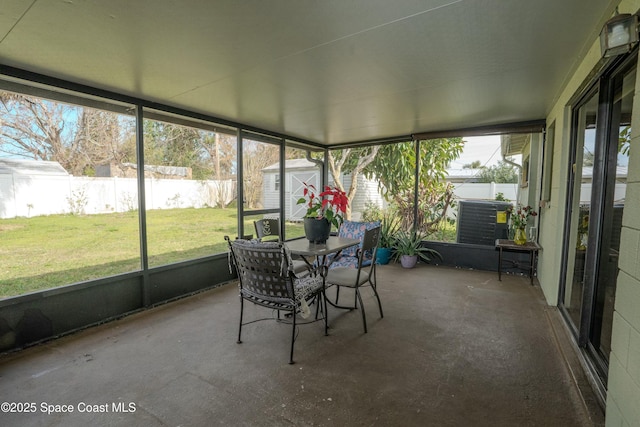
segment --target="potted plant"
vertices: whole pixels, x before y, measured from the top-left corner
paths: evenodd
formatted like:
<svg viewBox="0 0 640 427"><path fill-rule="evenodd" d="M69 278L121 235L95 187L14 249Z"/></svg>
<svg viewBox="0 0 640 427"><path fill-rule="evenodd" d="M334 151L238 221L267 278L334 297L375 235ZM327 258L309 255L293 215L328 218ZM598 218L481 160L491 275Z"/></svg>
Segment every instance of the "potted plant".
<svg viewBox="0 0 640 427"><path fill-rule="evenodd" d="M343 221L343 215L346 211L348 206L348 199L345 192L335 187L325 186L324 191L318 192L315 186L311 184L304 183L303 197L298 200L296 204L304 204L307 208L304 218L304 223L305 235L310 242L317 243L325 243L329 236L332 224L338 229Z"/></svg>
<svg viewBox="0 0 640 427"><path fill-rule="evenodd" d="M388 263L391 257L392 252L395 240L395 235L400 229L400 218L389 213L385 213L381 221L380 239L376 254L377 263L384 265Z"/></svg>
<svg viewBox="0 0 640 427"><path fill-rule="evenodd" d="M414 231L410 232L405 231L401 231L396 234L393 245L394 253L394 257L397 261L399 259L404 268L413 268L416 264L419 257L426 262L430 262L433 256L443 259L437 251L422 246L422 235Z"/></svg>
<svg viewBox="0 0 640 427"><path fill-rule="evenodd" d="M519 203L516 209L512 206L506 210L510 215L511 226L515 232L513 242L518 245L524 245L527 241L526 231L525 230L529 220L529 218L537 216L537 214L531 206L523 206Z"/></svg>

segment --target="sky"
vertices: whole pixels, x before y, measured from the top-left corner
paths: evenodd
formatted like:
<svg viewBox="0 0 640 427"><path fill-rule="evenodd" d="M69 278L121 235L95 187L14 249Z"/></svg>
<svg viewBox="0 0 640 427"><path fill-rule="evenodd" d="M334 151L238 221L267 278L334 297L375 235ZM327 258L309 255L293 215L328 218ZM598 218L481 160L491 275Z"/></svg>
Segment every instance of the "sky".
<svg viewBox="0 0 640 427"><path fill-rule="evenodd" d="M451 163L451 169L462 169L465 164L469 164L477 160L480 160L482 166L491 166L497 164L502 158L500 148L500 136L481 136L477 137L464 137L465 144L463 152L459 158Z"/></svg>

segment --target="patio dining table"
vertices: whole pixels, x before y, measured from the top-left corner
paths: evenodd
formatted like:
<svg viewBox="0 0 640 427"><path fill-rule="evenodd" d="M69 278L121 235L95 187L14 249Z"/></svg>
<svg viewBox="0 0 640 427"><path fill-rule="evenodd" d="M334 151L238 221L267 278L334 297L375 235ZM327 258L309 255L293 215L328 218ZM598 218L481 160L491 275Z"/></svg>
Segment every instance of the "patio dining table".
<svg viewBox="0 0 640 427"><path fill-rule="evenodd" d="M344 249L360 244L360 240L336 236L330 236L325 243L313 243L304 238L289 241L285 242L291 254L301 256L311 268L313 265L308 258L315 258L316 265L321 266L320 273L323 279L323 285L326 290L326 276L331 262L327 263L327 256L335 254L334 258L335 260ZM349 307L342 307L330 301L325 295L325 301L335 307L345 309L352 309Z"/></svg>
<svg viewBox="0 0 640 427"><path fill-rule="evenodd" d="M315 257L318 261L323 260L320 265L324 265L327 256L333 254L339 255L340 252L346 248L360 244L360 240L335 236L330 236L326 242L327 243L313 243L304 238L289 241L285 242L291 254L298 255L305 259L308 257Z"/></svg>

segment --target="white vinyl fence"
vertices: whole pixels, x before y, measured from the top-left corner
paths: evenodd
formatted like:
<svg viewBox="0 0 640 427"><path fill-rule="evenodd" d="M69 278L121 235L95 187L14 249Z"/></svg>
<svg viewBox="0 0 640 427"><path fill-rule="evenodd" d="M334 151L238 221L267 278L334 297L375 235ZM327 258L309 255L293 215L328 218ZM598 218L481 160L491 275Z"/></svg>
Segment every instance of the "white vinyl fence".
<svg viewBox="0 0 640 427"><path fill-rule="evenodd" d="M517 184L476 183L475 183L454 183L455 188L454 193L457 200L494 200L500 192L506 200L516 203L517 199ZM620 181L615 184L614 203L624 203L626 190L626 182ZM589 203L591 198L591 182L585 182L581 183L580 200L581 204Z"/></svg>
<svg viewBox="0 0 640 427"><path fill-rule="evenodd" d="M100 178L65 176L0 174L0 219L44 215L74 213L92 214L130 211L138 208L138 197L137 182L136 178ZM177 208L216 206L229 203L235 199L235 183L231 180L202 180L145 179L145 193L147 209Z"/></svg>
<svg viewBox="0 0 640 427"><path fill-rule="evenodd" d="M502 193L505 199L515 202L517 198L518 188L519 184L515 183L454 183L454 193L457 200L494 200L499 193Z"/></svg>
<svg viewBox="0 0 640 427"><path fill-rule="evenodd" d="M99 178L56 175L36 175L0 174L0 219L74 213L91 214L119 212L124 212L137 209L138 201L137 181L133 178ZM145 179L146 209L217 207L229 203L236 198L236 186L233 180L202 180ZM475 183L454 183L456 200L494 200L499 193L506 199L515 203L517 196L517 184ZM616 188L616 201L623 203L626 183L617 183ZM581 194L584 199L580 202L589 202L591 183L583 183Z"/></svg>

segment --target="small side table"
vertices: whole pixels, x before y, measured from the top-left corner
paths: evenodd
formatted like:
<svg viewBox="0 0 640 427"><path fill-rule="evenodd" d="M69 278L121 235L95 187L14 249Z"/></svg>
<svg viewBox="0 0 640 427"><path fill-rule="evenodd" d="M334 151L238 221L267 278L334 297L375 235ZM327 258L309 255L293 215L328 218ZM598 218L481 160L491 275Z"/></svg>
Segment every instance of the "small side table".
<svg viewBox="0 0 640 427"><path fill-rule="evenodd" d="M529 275L532 286L533 284L533 278L536 258L537 258L538 251L542 249L538 243L534 242L527 242L523 245L516 245L513 240L497 239L495 243L496 249L499 249L499 258L498 267L499 279L501 282L502 260L502 256L503 250L507 251L522 252L528 252L530 256L529 271Z"/></svg>

